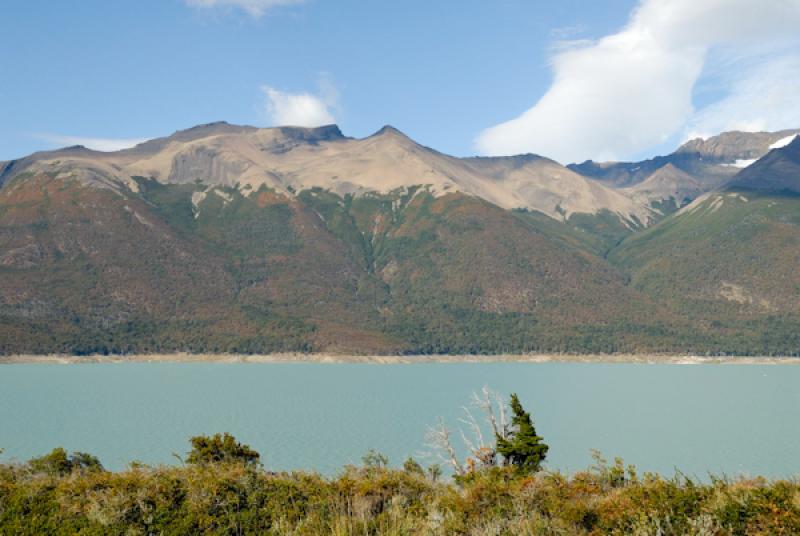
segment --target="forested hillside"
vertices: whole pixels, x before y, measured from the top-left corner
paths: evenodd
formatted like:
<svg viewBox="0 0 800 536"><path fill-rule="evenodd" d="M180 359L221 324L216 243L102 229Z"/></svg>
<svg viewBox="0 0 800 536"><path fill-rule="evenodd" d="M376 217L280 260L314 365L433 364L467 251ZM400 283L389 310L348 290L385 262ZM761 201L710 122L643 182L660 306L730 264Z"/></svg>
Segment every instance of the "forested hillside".
<svg viewBox="0 0 800 536"><path fill-rule="evenodd" d="M0 353L89 353L330 351L349 353L650 352L793 354L800 352L799 199L785 187L798 182L791 158L798 142L775 150L736 177L730 188L707 193L670 216L609 191L542 158L454 159L417 145L395 131L386 129L366 140L345 139L337 129L256 129L215 124L198 127L118 153L98 153L79 148L38 155L3 165L0 198ZM358 176L358 188L344 176L324 177L324 186L303 186L319 173L330 173L334 162ZM500 200L510 191L531 203L509 210L477 194L489 190ZM691 180L675 170L642 184L684 184ZM382 191L365 189L364 184L379 184L384 171L404 185ZM744 181L782 185L780 189L747 189ZM164 170L161 177L129 174L133 170ZM431 184L413 174L431 165ZM549 215L533 206L556 206Z"/></svg>

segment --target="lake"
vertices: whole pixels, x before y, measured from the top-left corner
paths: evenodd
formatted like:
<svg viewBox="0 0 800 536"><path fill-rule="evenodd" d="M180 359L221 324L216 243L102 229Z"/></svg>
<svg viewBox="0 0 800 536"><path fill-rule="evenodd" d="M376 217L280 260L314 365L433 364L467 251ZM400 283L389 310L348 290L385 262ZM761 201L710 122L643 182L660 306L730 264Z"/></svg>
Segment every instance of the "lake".
<svg viewBox="0 0 800 536"><path fill-rule="evenodd" d="M0 446L3 460L24 460L58 446L95 453L108 468L120 469L133 459L149 463L178 463L172 453L186 454L189 436L226 431L261 452L265 467L275 470L303 468L333 474L346 463L357 463L370 447L388 455L393 466L425 450L425 430L441 416L455 429L472 392L485 385L506 395L515 391L534 418L537 430L551 447L547 466L571 472L591 466L591 449L598 449L609 459L619 455L639 469L674 475L675 469L706 480L709 474L785 476L800 475L800 366L660 365L561 363L523 363L327 364L119 363L70 365L20 364L0 366Z"/></svg>

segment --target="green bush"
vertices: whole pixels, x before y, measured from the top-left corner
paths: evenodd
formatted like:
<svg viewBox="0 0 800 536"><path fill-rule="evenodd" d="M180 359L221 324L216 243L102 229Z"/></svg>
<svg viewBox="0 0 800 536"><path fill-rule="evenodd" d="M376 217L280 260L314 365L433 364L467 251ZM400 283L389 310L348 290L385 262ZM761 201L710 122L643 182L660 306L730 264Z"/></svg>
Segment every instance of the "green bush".
<svg viewBox="0 0 800 536"><path fill-rule="evenodd" d="M256 465L260 458L259 453L253 450L248 446L240 443L231 435L227 433L221 434L217 433L213 436L196 436L189 439L193 449L188 453L187 463L201 465L212 463L241 463L247 465Z"/></svg>
<svg viewBox="0 0 800 536"><path fill-rule="evenodd" d="M57 475L65 475L75 471L102 471L103 467L98 458L90 454L81 452L75 452L69 455L63 448L59 447L54 449L49 453L41 457L31 459L28 464L33 471Z"/></svg>
<svg viewBox="0 0 800 536"><path fill-rule="evenodd" d="M211 456L182 467L150 467L137 464L122 472L86 470L61 448L25 464L0 464L0 534L29 535L66 534L102 535L109 534L285 534L398 535L402 534L465 535L563 534L764 535L800 533L800 484L797 480L713 479L708 483L695 482L684 477L666 478L653 474L638 475L619 461L609 465L598 456L594 468L569 476L548 470L526 475L513 466L483 468L464 475L457 483L436 481L422 473L420 464L407 462L402 470L374 464L369 467L349 467L333 478L311 473L270 473L256 466L250 448L222 435L200 440L203 452L229 449L244 456Z"/></svg>

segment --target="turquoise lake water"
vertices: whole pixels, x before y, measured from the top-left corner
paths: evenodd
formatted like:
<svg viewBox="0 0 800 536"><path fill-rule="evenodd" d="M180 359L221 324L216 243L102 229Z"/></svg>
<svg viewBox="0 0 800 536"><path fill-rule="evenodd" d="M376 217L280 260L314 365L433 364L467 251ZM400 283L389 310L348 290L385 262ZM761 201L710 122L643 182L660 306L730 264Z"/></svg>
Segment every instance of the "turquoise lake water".
<svg viewBox="0 0 800 536"><path fill-rule="evenodd" d="M599 449L609 459L619 455L639 468L673 475L676 469L705 480L709 474L784 476L800 475L800 366L760 366L525 363L373 365L365 364L306 364L130 363L70 365L0 365L0 444L2 460L23 460L58 446L94 453L110 469L121 469L132 459L150 463L178 463L172 453L186 454L189 436L226 431L261 452L265 467L276 470L304 468L331 474L373 448L387 454L394 465L425 450L425 430L441 416L454 428L472 392L486 385L502 393L518 392L523 405L532 412L537 429L551 447L547 466L571 472L591 466L590 449Z"/></svg>

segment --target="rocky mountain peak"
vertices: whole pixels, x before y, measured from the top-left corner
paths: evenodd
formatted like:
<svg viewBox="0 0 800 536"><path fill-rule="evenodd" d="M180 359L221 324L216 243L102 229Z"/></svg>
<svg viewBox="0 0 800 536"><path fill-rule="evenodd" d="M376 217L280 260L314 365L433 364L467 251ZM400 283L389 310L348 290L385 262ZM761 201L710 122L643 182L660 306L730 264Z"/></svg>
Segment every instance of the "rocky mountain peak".
<svg viewBox="0 0 800 536"><path fill-rule="evenodd" d="M398 129L392 126L387 124L382 127L370 137L385 136L400 136L406 138L408 137Z"/></svg>
<svg viewBox="0 0 800 536"><path fill-rule="evenodd" d="M280 134L286 138L297 141L313 142L326 141L332 141L346 139L337 124L334 124L317 127L300 127L290 126L274 127Z"/></svg>
<svg viewBox="0 0 800 536"><path fill-rule="evenodd" d="M784 194L788 193L794 195L800 194L800 136L787 145L771 150L768 154L740 172L724 187L728 190L750 190L774 194Z"/></svg>
<svg viewBox="0 0 800 536"><path fill-rule="evenodd" d="M776 132L752 132L730 131L706 139L698 138L688 141L677 150L676 154L693 154L722 162L728 162L732 163L738 160L747 160L758 159L767 153L771 148L770 146L791 135L797 134L800 130L784 130Z"/></svg>

